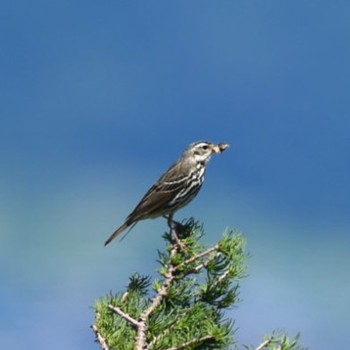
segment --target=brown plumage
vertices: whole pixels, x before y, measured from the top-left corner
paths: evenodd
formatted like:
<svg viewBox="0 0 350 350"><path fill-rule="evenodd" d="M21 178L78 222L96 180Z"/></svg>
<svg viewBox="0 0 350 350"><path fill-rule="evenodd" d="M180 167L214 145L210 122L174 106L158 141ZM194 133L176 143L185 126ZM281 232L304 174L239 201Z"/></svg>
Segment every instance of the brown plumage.
<svg viewBox="0 0 350 350"><path fill-rule="evenodd" d="M159 179L147 192L135 208L127 218L124 224L117 229L106 241L105 245L109 244L116 237L128 228L132 228L138 221L150 218L154 218L162 216L168 217L173 215L176 211L188 204L196 195L199 191L203 183L206 166L213 153L220 153L230 146L225 143L215 144L204 141L200 141L191 144L187 147L181 156Z"/></svg>

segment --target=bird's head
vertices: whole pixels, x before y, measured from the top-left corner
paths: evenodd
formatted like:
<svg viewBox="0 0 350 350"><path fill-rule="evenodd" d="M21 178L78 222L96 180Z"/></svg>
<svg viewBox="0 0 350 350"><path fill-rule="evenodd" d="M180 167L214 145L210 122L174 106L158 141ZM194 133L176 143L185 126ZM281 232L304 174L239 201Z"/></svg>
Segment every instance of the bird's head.
<svg viewBox="0 0 350 350"><path fill-rule="evenodd" d="M187 157L193 159L196 163L200 163L205 164L209 161L213 153L221 153L230 146L226 143L222 143L216 144L210 142L204 141L199 141L191 144L188 147L185 151L183 155L185 157Z"/></svg>

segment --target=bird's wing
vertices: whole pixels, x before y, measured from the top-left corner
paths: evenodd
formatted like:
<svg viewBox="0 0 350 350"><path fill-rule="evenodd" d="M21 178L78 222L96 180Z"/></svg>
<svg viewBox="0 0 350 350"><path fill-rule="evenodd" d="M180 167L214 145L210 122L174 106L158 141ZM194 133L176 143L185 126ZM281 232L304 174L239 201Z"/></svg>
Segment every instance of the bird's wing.
<svg viewBox="0 0 350 350"><path fill-rule="evenodd" d="M187 181L190 175L179 163L176 163L168 169L162 176L147 192L126 220L129 222L133 222L147 218L152 217L160 216L163 208L183 189L184 182Z"/></svg>

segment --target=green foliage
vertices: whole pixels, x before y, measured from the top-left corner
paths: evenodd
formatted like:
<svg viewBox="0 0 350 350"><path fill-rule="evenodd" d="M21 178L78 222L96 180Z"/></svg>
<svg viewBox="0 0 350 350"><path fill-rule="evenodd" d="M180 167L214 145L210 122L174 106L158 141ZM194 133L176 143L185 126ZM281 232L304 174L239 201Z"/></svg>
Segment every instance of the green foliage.
<svg viewBox="0 0 350 350"><path fill-rule="evenodd" d="M308 349L303 347L299 345L298 344L299 339L301 334L297 334L293 339L290 339L285 331L279 330L277 331L272 332L272 335L266 336L264 342L259 346L261 347L255 348L254 346L246 347L248 346L244 347L248 350L252 350L256 349L261 350L304 350Z"/></svg>
<svg viewBox="0 0 350 350"><path fill-rule="evenodd" d="M224 310L235 306L238 301L238 282L245 274L245 241L241 234L232 230L226 230L218 243L207 249L200 241L204 234L203 227L191 218L184 225L176 223L176 231L181 242L175 244L171 235L175 232L165 233L163 237L167 243L166 250L158 252L159 278L151 282L151 277L135 274L131 277L125 292L110 294L98 300L95 305L96 320L93 328L102 349L168 350L193 349L228 349L234 342L233 321L224 318ZM296 345L298 339L290 340L285 336L272 335L261 349L301 350Z"/></svg>

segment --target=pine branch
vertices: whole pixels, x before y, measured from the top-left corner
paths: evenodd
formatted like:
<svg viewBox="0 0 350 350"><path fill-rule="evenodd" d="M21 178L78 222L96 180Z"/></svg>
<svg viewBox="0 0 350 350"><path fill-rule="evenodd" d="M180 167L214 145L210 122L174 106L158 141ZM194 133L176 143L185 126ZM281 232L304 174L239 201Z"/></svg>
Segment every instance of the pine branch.
<svg viewBox="0 0 350 350"><path fill-rule="evenodd" d="M203 235L203 227L191 219L184 225L175 223L168 217L169 231L163 236L168 244L165 252L159 252L160 273L161 277L152 283L150 276L141 276L137 273L132 276L126 291L102 298L95 303L95 323L92 327L101 350L171 350L227 349L229 345L236 342L233 336L233 321L224 319L224 310L235 305L237 301L238 280L244 276L244 264L246 256L244 249L245 242L242 236L231 230L226 232L218 243L209 248L204 248L199 242ZM302 350L297 344L298 336L291 340L283 333L274 333L266 339L253 350Z"/></svg>
<svg viewBox="0 0 350 350"><path fill-rule="evenodd" d="M221 318L217 304L211 302L210 298L201 298L203 291L198 284L191 285L193 280L189 276L208 268L209 263L213 262L211 269L215 275L215 280L228 278L228 274L224 268L229 261L219 250L219 243L205 250L198 244L198 240L201 235L194 221L190 221L189 226L177 225L168 219L170 231L166 239L170 242L168 255L161 255L161 261L163 268L161 272L162 278L160 284L155 284L156 295L146 301L142 296L147 296L146 289L149 285L147 277L141 277L137 274L132 277L127 291L123 293L118 297L113 297L108 304L99 304L107 318L103 323L97 323L94 328L97 337L107 330L110 335L101 343L101 347L108 344L118 347L124 333L127 332L130 341L130 335L134 338L133 349L138 350L167 348L169 344L167 337L179 337L171 344L178 344L169 349L183 349L187 347L195 348L211 338L218 345L227 343L230 330L229 323L216 324ZM149 330L150 325L154 328L154 322L160 322L165 323L155 333ZM185 338L181 326L189 322L188 328L193 330ZM227 283L220 292L216 291L219 298L229 292ZM176 238L179 230L186 230L186 236L181 240ZM125 320L129 326L135 330L131 334L127 326L119 321L118 318ZM221 244L229 250L233 249L228 246L226 237ZM116 315L117 319L110 318L105 308ZM109 324L115 324L116 330L109 330ZM222 255L222 260L214 261ZM221 261L226 261L224 265L220 265ZM185 232L179 231L183 237ZM104 329L99 330L98 324ZM149 336L153 340L146 340ZM186 302L184 298L188 298Z"/></svg>

